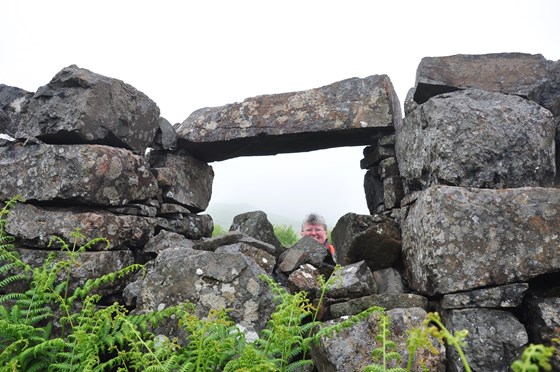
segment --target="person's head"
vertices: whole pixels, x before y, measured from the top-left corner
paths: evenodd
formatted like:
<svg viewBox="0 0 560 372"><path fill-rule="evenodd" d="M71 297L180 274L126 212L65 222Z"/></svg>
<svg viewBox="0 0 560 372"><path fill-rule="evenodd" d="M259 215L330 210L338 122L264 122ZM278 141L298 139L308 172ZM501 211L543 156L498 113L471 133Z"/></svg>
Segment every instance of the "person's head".
<svg viewBox="0 0 560 372"><path fill-rule="evenodd" d="M325 244L327 241L327 226L324 217L315 213L311 213L306 216L302 224L301 233L302 236L307 236L311 237L316 240L322 244Z"/></svg>

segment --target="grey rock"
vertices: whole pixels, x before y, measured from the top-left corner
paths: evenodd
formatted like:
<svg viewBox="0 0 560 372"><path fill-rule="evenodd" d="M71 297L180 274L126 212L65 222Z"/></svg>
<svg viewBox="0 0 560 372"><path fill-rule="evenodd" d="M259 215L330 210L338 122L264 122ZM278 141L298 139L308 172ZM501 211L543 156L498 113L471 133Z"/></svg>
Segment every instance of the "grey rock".
<svg viewBox="0 0 560 372"><path fill-rule="evenodd" d="M331 337L320 337L318 344L313 344L312 355L315 365L319 371L340 372L350 372L361 371L368 365L374 363L371 354L373 348L382 346L375 338L379 332L379 315L373 312L368 318L348 328L343 329ZM390 331L391 339L396 345L396 349L406 362L408 357L408 350L406 344L407 330L420 326L428 314L421 308L408 308L398 309L386 311L391 321ZM445 372L445 355L443 346L434 340L432 344L440 352L436 355L424 351L416 355L411 371L423 371L419 361L423 361L428 370L434 372ZM326 325L338 324L341 320L335 320L324 323ZM387 365L388 369L395 366Z"/></svg>
<svg viewBox="0 0 560 372"><path fill-rule="evenodd" d="M390 157L388 158L383 160L379 162L379 176L383 179L394 176L398 176L400 175L397 162L396 157Z"/></svg>
<svg viewBox="0 0 560 372"><path fill-rule="evenodd" d="M194 112L182 123L176 127L178 138L178 147L186 149L199 159L206 161L223 160L240 156L257 155L268 155L282 153L308 151L335 147L365 145L370 143L372 137L380 136L390 131L395 122L400 121L402 116L399 102L389 78L385 75L374 75L363 79L355 78L344 80L324 87L299 92L260 96L247 99L240 103L235 103L219 107L201 109Z"/></svg>
<svg viewBox="0 0 560 372"><path fill-rule="evenodd" d="M237 243L218 247L215 251L217 253L227 252L232 253L241 253L250 258L268 274L271 275L275 266L276 262L276 257L273 255L265 251L247 243L241 242Z"/></svg>
<svg viewBox="0 0 560 372"><path fill-rule="evenodd" d="M291 247L285 250L279 257L279 271L287 273L295 270L305 263L309 263L318 268L324 265L325 260L329 255L327 248L311 237L303 237Z"/></svg>
<svg viewBox="0 0 560 372"><path fill-rule="evenodd" d="M162 117L158 117L159 130L156 137L155 142L160 145L163 150L169 150L171 151L177 149L177 135L173 126L168 120Z"/></svg>
<svg viewBox="0 0 560 372"><path fill-rule="evenodd" d="M127 302L136 304L135 312L153 311L186 302L196 304L195 312L198 317L206 316L210 309L230 309L229 317L250 332L260 331L266 324L274 308L271 291L266 284L258 277L266 272L251 259L240 253L218 253L181 248L163 250L152 263L145 276L128 286L124 293Z"/></svg>
<svg viewBox="0 0 560 372"><path fill-rule="evenodd" d="M384 197L383 182L373 169L368 169L364 177L364 190L368 209L372 215L378 213L379 209L384 207Z"/></svg>
<svg viewBox="0 0 560 372"><path fill-rule="evenodd" d="M525 294L529 287L528 283L515 283L513 284L481 289L465 292L449 294L444 295L440 306L445 309L478 308L504 308L517 307L521 305Z"/></svg>
<svg viewBox="0 0 560 372"><path fill-rule="evenodd" d="M424 57L417 68L414 101L421 104L436 95L462 89L476 88L496 92L519 95L525 97L534 89L542 84L547 79L551 62L546 60L541 54L534 55L522 53L493 53L491 54L469 55L462 54L442 57Z"/></svg>
<svg viewBox="0 0 560 372"><path fill-rule="evenodd" d="M401 250L401 241L400 232L396 222L387 217L380 215L371 216L348 213L340 218L332 232L332 236L333 244L336 248L336 254L337 264L346 265L364 260L373 272L374 271L390 267L399 259Z"/></svg>
<svg viewBox="0 0 560 372"><path fill-rule="evenodd" d="M383 160L395 156L395 149L393 145L388 146L377 146L370 152L360 161L360 165L361 169L368 169L378 164Z"/></svg>
<svg viewBox="0 0 560 372"><path fill-rule="evenodd" d="M272 245L278 249L282 245L274 233L273 225L268 220L266 213L259 211L255 211L253 212L248 212L235 216L229 230L232 231L238 231L244 234Z"/></svg>
<svg viewBox="0 0 560 372"><path fill-rule="evenodd" d="M154 217L157 215L157 207L143 204L131 203L125 205L121 207L110 207L106 209L112 213L119 214L123 214L139 216Z"/></svg>
<svg viewBox="0 0 560 372"><path fill-rule="evenodd" d="M372 273L378 289L378 294L398 294L405 293L407 289L404 283L403 279L401 275L396 269L392 268L387 268L385 269L377 270Z"/></svg>
<svg viewBox="0 0 560 372"><path fill-rule="evenodd" d="M400 207L400 202L404 195L403 177L397 175L389 177L383 179L384 199L384 204L386 209L391 209Z"/></svg>
<svg viewBox="0 0 560 372"><path fill-rule="evenodd" d="M156 175L159 186L162 191L163 200L167 202L181 204L188 208L191 212L196 213L203 211L207 208L211 196L214 173L212 167L206 163L198 160L187 154L180 154L164 153L152 156L150 162Z"/></svg>
<svg viewBox="0 0 560 372"><path fill-rule="evenodd" d="M150 238L146 244L141 248L141 253L153 259L154 258L165 249L192 249L195 244L192 240L185 238L183 235L165 230L161 230L158 234Z"/></svg>
<svg viewBox="0 0 560 372"><path fill-rule="evenodd" d="M560 226L560 189L522 188L497 190L464 188L447 186L434 186L423 192L411 208L402 226L403 256L409 286L423 293L431 295L465 291L487 286L495 286L524 281L542 274L559 271L560 267L560 257L558 253L558 233Z"/></svg>
<svg viewBox="0 0 560 372"><path fill-rule="evenodd" d="M473 371L491 371L502 372L511 371L510 367L514 360L519 358L528 341L527 333L523 325L510 313L502 310L484 309L466 309L462 310L450 310L443 319L446 326L451 332L464 329L468 331L468 336L462 349ZM447 354L448 372L458 372L464 370L457 353L453 347L447 347Z"/></svg>
<svg viewBox="0 0 560 372"><path fill-rule="evenodd" d="M7 218L6 232L15 237L26 247L54 250L60 248L56 243L49 248L49 242L52 236L58 236L70 244L74 242L73 232L78 228L80 233L88 239L99 238L107 238L110 243L109 250L116 250L120 248L141 247L154 235L154 219L139 216L121 215L116 215L106 211L97 209L88 209L41 207L22 203L17 203L11 210ZM98 244L90 248L94 250L107 250L106 244Z"/></svg>
<svg viewBox="0 0 560 372"><path fill-rule="evenodd" d="M314 298L320 289L318 278L320 274L319 270L310 264L302 264L298 269L294 271L288 276L288 280L289 286L294 292L305 291L310 299Z"/></svg>
<svg viewBox="0 0 560 372"><path fill-rule="evenodd" d="M396 152L401 174L412 189L422 189L438 184L484 188L508 188L530 186L550 186L554 183L555 167L555 128L553 118L550 112L533 102L514 96L477 90L466 90L444 94L434 97L407 116L404 120L402 128L396 132Z"/></svg>
<svg viewBox="0 0 560 372"><path fill-rule="evenodd" d="M404 110L405 116L412 112L413 111L418 107L418 103L414 102L414 97L416 89L414 88L410 88L407 93L404 103Z"/></svg>
<svg viewBox="0 0 560 372"><path fill-rule="evenodd" d="M334 279L333 285L327 289L325 295L330 298L353 298L366 296L372 294L377 293L377 287L371 271L364 261L362 261L348 265L342 267L341 271L334 273L339 276Z"/></svg>
<svg viewBox="0 0 560 372"><path fill-rule="evenodd" d="M344 302L337 303L330 306L330 313L333 318L355 315L371 307L376 306L389 310L397 308L406 308L417 307L426 310L428 309L428 302L427 298L419 295L402 293L398 294L392 294L387 293L383 294L373 294L362 297L350 299Z"/></svg>
<svg viewBox="0 0 560 372"><path fill-rule="evenodd" d="M0 85L0 133L8 135L12 137L16 137L17 129L21 115L21 110L25 103L33 94L22 89L1 84Z"/></svg>
<svg viewBox="0 0 560 372"><path fill-rule="evenodd" d="M213 221L209 215L201 214L181 214L181 219L168 219L160 217L155 218L155 226L159 229L163 229L180 234L189 239L196 240L211 236L213 229Z"/></svg>
<svg viewBox="0 0 560 372"><path fill-rule="evenodd" d="M0 148L0 200L6 200L18 194L28 200L46 201L61 200L71 201L75 203L114 206L124 205L132 201L148 199L157 195L157 182L144 159L127 150L99 145L23 145L16 143Z"/></svg>
<svg viewBox="0 0 560 372"><path fill-rule="evenodd" d="M141 155L153 143L158 127L159 109L155 103L144 94L133 87L119 80L106 77L72 65L63 69L46 85L39 88L32 98L27 101L19 126L18 137L36 137L48 143L71 143L76 144L97 143L129 149Z"/></svg>

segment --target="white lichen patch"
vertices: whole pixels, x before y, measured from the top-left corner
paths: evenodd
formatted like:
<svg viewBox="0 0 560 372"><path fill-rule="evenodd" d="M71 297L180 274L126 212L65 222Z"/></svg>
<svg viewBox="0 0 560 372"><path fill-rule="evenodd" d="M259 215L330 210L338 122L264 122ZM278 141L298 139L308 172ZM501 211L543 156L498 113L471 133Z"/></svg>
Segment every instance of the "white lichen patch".
<svg viewBox="0 0 560 372"><path fill-rule="evenodd" d="M201 268L197 268L196 270L196 274L200 276L201 276L205 273L204 272Z"/></svg>
<svg viewBox="0 0 560 372"><path fill-rule="evenodd" d="M220 296L215 293L207 293L200 296L200 303L208 308L217 309L217 310L226 308L226 302L224 298Z"/></svg>
<svg viewBox="0 0 560 372"><path fill-rule="evenodd" d="M221 291L222 295L227 302L232 303L233 303L236 297L235 298L236 291L235 287L234 287L228 283L223 283L221 289Z"/></svg>
<svg viewBox="0 0 560 372"><path fill-rule="evenodd" d="M244 304L244 308L243 315L244 322L249 323L258 321L259 318L258 313L258 304L254 301L251 299Z"/></svg>
<svg viewBox="0 0 560 372"><path fill-rule="evenodd" d="M255 297L259 295L260 290L260 286L258 282L252 278L250 278L247 282L247 287L246 287L249 293Z"/></svg>
<svg viewBox="0 0 560 372"><path fill-rule="evenodd" d="M162 311L166 308L166 304L164 303L160 303L157 308L158 311Z"/></svg>

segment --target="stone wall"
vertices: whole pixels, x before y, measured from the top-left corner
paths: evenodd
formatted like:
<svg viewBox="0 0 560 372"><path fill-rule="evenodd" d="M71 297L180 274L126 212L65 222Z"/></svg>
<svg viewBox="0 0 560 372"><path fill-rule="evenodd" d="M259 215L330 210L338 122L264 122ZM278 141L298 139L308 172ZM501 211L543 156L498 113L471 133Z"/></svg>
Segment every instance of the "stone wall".
<svg viewBox="0 0 560 372"><path fill-rule="evenodd" d="M238 103L196 111L175 127L159 115L158 106L145 95L121 81L70 65L34 93L0 84L0 201L20 193L25 200L9 214L6 231L16 237L16 245L27 262L40 263L53 247L48 244L53 234L69 241L75 228L88 237L107 237L111 246L98 245L80 258L82 266L71 275L75 284L135 262L148 264L145 275L99 289L107 299L120 298L133 312L161 309L181 301L193 302L201 316L211 308L232 308L231 317L253 337L274 308L271 292L257 277L268 273L292 290L306 290L313 299L318 290L317 275L333 272L324 248L311 239L302 239L292 248L281 247L264 212L252 211L237 217L228 235L211 239L212 219L203 213L211 197L213 171L208 162L240 156L305 151L337 146L364 145L364 157L358 166L366 170L364 190L371 215L348 214L340 218L332 233L337 263L343 265L341 286L327 293L321 319L330 323L374 305L391 309L392 331L405 355L404 330L421 323L427 311L439 310L449 328L470 330L465 351L474 371L505 371L529 342L550 344L552 338L560 336L560 198L556 152L560 111L560 64L536 55L510 53L423 58L417 70L416 83L405 99L405 118L389 78L383 75L349 79L309 91L252 97ZM312 354L319 370L355 371L370 363L377 319L373 317L316 347ZM462 370L452 349L426 360L432 371Z"/></svg>

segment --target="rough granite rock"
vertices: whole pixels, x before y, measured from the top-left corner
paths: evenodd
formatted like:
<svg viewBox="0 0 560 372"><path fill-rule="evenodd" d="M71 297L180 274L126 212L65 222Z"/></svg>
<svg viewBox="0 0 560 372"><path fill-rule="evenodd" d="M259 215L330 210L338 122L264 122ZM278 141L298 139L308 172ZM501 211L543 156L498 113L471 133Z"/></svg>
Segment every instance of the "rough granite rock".
<svg viewBox="0 0 560 372"><path fill-rule="evenodd" d="M373 306L381 307L387 310L398 308L403 308L418 307L427 310L428 308L428 302L427 298L422 296L408 293L394 294L373 294L362 297L350 299L343 302L332 304L330 308L331 317L336 318L344 316L348 316L357 314Z"/></svg>
<svg viewBox="0 0 560 372"><path fill-rule="evenodd" d="M544 297L538 295L534 295L529 298L527 302L526 315L525 313L527 328L531 342L536 343L541 343L547 346L554 346L558 351L558 344L552 340L560 337L560 296ZM556 352L552 359L552 371L556 372L560 371L560 353ZM559 288L555 289L558 293Z"/></svg>
<svg viewBox="0 0 560 372"><path fill-rule="evenodd" d="M152 156L150 162L156 175L159 186L162 192L163 201L178 203L187 207L191 212L196 213L203 211L207 208L211 197L214 174L212 167L206 163L198 160L187 154L177 154L166 153Z"/></svg>
<svg viewBox="0 0 560 372"><path fill-rule="evenodd" d="M372 272L375 281L377 285L379 294L399 294L407 292L407 290L401 274L395 269L393 267L379 270Z"/></svg>
<svg viewBox="0 0 560 372"><path fill-rule="evenodd" d="M325 293L326 296L333 299L340 298L352 298L361 297L377 293L377 286L370 269L366 264L364 260L356 263L348 265L342 267L341 271L333 274L337 276L332 286L328 287Z"/></svg>
<svg viewBox="0 0 560 372"><path fill-rule="evenodd" d="M47 207L39 207L29 204L17 203L11 210L7 217L6 232L15 237L27 247L54 250L58 249L59 245L55 244L48 249L50 238L55 235L70 243L74 242L73 233L77 227L80 233L90 239L101 237L109 240L110 244L109 250L116 250L120 248L141 247L154 235L154 219L136 216L124 215L116 215L106 211L98 209L59 208ZM91 247L91 250L103 250L108 248L104 245L99 244Z"/></svg>
<svg viewBox="0 0 560 372"><path fill-rule="evenodd" d="M365 367L373 362L371 353L374 348L383 346L375 340L379 332L379 316L373 312L369 317L348 328L343 329L330 337L320 337L318 344L312 345L312 357L318 370L322 372L349 372L362 371ZM420 308L397 308L386 312L390 319L391 325L390 329L391 339L396 345L396 349L406 362L408 355L408 350L406 344L407 330L420 326L427 315L426 311ZM415 358L411 371L419 372L425 370L421 368L420 361L424 362L427 369L432 372L445 372L445 352L444 346L433 340L432 344L440 352L436 355L424 350L420 351ZM324 323L328 325L336 324L342 320L335 320ZM393 364L386 366L392 368Z"/></svg>
<svg viewBox="0 0 560 372"><path fill-rule="evenodd" d="M184 302L195 303L197 317L207 316L209 309L230 309L229 315L232 319L250 332L260 331L265 325L275 307L269 287L258 277L266 272L252 260L241 253L222 253L194 250L186 248L176 249L171 248L161 252L149 267L145 276L128 286L124 293L128 303L136 303L136 312L143 312L166 308Z"/></svg>
<svg viewBox="0 0 560 372"><path fill-rule="evenodd" d="M362 79L352 78L319 88L298 92L259 96L246 99L242 102L218 107L200 109L194 112L176 128L178 136L178 147L186 149L199 159L206 161L214 161L249 155L266 155L307 151L344 146L369 145L373 139L391 131L396 122L400 121L402 116L399 102L390 79L385 75L374 75Z"/></svg>
<svg viewBox="0 0 560 372"><path fill-rule="evenodd" d="M444 295L441 302L441 306L443 309L480 308L506 308L517 307L521 305L524 297L529 287L528 283L515 283L496 287L486 288L465 292Z"/></svg>
<svg viewBox="0 0 560 372"><path fill-rule="evenodd" d="M374 169L368 169L364 176L364 189L367 206L369 211L371 215L382 212L384 209L384 197L383 182L377 173Z"/></svg>
<svg viewBox="0 0 560 372"><path fill-rule="evenodd" d="M555 127L552 113L533 102L514 96L477 90L465 90L444 94L434 97L411 113L404 119L402 128L396 130L396 151L401 175L405 178L410 189L423 189L436 184L484 188L508 188L530 186L548 187L553 185L556 170L555 161Z"/></svg>
<svg viewBox="0 0 560 372"><path fill-rule="evenodd" d="M525 281L543 274L560 271L560 258L558 254L560 223L560 189L522 188L497 190L466 188L447 186L434 186L423 192L410 209L402 227L402 239L405 274L411 288L428 295L452 293L490 286L496 286Z"/></svg>
<svg viewBox="0 0 560 372"><path fill-rule="evenodd" d="M509 372L511 364L520 357L522 351L528 342L528 338L526 330L516 317L507 311L490 309L465 309L463 310L451 310L445 314L444 322L449 331L468 330L468 336L465 344L462 348L472 370L478 371ZM453 347L447 347L447 372L459 372L464 370L457 353Z"/></svg>
<svg viewBox="0 0 560 372"><path fill-rule="evenodd" d="M147 148L151 146L158 130L159 108L150 98L133 87L119 80L103 76L77 66L72 65L63 69L46 85L39 88L22 110L17 138L35 137L47 143L70 143L74 144L97 143L130 149L136 153L143 154Z"/></svg>
<svg viewBox="0 0 560 372"><path fill-rule="evenodd" d="M259 248L247 243L241 242L236 243L219 247L214 251L217 253L227 252L232 253L241 253L250 258L268 274L271 276L276 263L276 257L273 255Z"/></svg>
<svg viewBox="0 0 560 372"><path fill-rule="evenodd" d="M439 94L457 90L474 88L491 91L517 95L525 97L534 89L547 80L552 62L547 60L541 54L509 53L494 53L490 54L470 55L463 54L440 57L424 57L417 68L414 101L420 104L427 102L429 98Z"/></svg>
<svg viewBox="0 0 560 372"><path fill-rule="evenodd" d="M70 201L77 204L116 206L124 205L132 201L143 200L156 197L158 190L157 180L152 173L145 158L135 155L128 150L100 145L55 145L41 144L23 145L19 143L14 143L0 148L0 200L6 200L18 194L27 200L46 201Z"/></svg>
<svg viewBox="0 0 560 372"><path fill-rule="evenodd" d="M16 137L17 128L19 121L22 107L25 101L29 99L33 94L22 89L15 87L0 84L0 134L8 135L11 137Z"/></svg>

